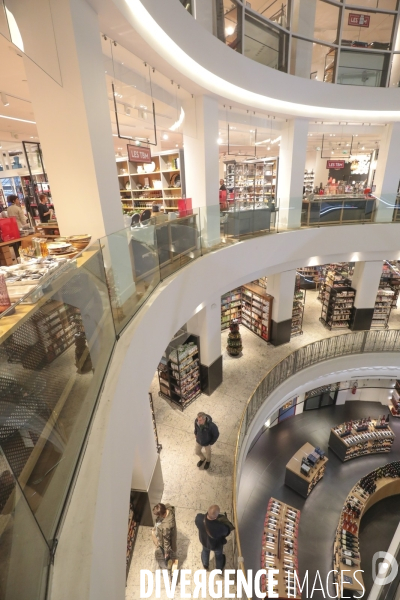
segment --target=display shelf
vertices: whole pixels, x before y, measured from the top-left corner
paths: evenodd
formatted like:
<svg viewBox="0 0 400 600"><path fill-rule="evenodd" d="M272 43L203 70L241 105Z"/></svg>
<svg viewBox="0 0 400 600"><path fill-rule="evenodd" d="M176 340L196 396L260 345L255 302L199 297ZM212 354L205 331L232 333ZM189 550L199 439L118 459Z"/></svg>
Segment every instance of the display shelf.
<svg viewBox="0 0 400 600"><path fill-rule="evenodd" d="M277 183L277 159L270 159L261 161L245 162L228 161L225 163L226 167L226 186L229 193L228 198L228 202L235 201L242 203L255 202L270 202L275 199L275 194Z"/></svg>
<svg viewBox="0 0 400 600"><path fill-rule="evenodd" d="M177 205L172 206L170 202L180 200L185 194L184 178L181 174L181 168L184 169L184 157L183 150L156 153L152 156L152 160L155 164L155 170L150 172L146 171L146 163L131 163L127 157L116 158L119 184L124 211L131 211L133 207L142 208L151 208L154 203L163 205L166 210L179 210Z"/></svg>
<svg viewBox="0 0 400 600"><path fill-rule="evenodd" d="M329 446L340 459L344 462L356 458L371 454L390 452L394 441L394 434L387 422L385 416L377 419L368 418L347 422L332 428L329 440Z"/></svg>
<svg viewBox="0 0 400 600"><path fill-rule="evenodd" d="M392 303L391 308L397 308L397 303L399 295L400 289L400 274L399 270L398 261L385 261L383 264L382 273L380 282L380 286L386 289L388 288L393 290L394 294L392 299Z"/></svg>
<svg viewBox="0 0 400 600"><path fill-rule="evenodd" d="M311 267L302 267L297 269L297 273L300 277L300 282L299 287L304 290L311 289L316 289L318 282L321 276L321 266L313 266Z"/></svg>
<svg viewBox="0 0 400 600"><path fill-rule="evenodd" d="M285 478L285 484L303 497L307 498L316 485L322 478L324 474L328 460L324 452L308 443L306 443L299 449L286 465Z"/></svg>
<svg viewBox="0 0 400 600"><path fill-rule="evenodd" d="M272 305L273 297L266 293L264 289L257 285L253 284L247 284L242 287L242 324L266 341L269 341L270 337L272 312Z"/></svg>
<svg viewBox="0 0 400 600"><path fill-rule="evenodd" d="M347 280L331 280L331 285L326 285L322 301L322 307L320 320L329 330L344 329L348 329L349 327L355 296L355 290L346 284Z"/></svg>
<svg viewBox="0 0 400 600"><path fill-rule="evenodd" d="M178 405L182 410L191 404L201 394L200 377L200 362L198 342L198 336L188 335L186 343L175 346L170 345L161 360L158 367L158 373L160 390L158 395Z"/></svg>
<svg viewBox="0 0 400 600"><path fill-rule="evenodd" d="M242 296L241 289L240 287L228 293L221 296L221 330L229 328L229 324L231 320L236 319L240 324L241 320L241 300Z"/></svg>
<svg viewBox="0 0 400 600"><path fill-rule="evenodd" d="M299 335L303 333L302 326L304 314L305 300L306 291L300 290L301 280L300 274L296 274L296 278L294 294L293 302L292 315L291 332L291 336Z"/></svg>
<svg viewBox="0 0 400 600"><path fill-rule="evenodd" d="M274 498L270 498L264 523L262 540L261 563L261 569L275 569L279 572L273 576L277 583L273 590L280 599L293 598L301 599L301 593L294 594L295 573L299 582L300 580L298 565L298 532L300 516L300 511ZM267 593L267 578L262 574L262 591Z"/></svg>
<svg viewBox="0 0 400 600"><path fill-rule="evenodd" d="M137 537L139 523L135 513L134 492L131 491L130 503L129 507L128 528L127 541L126 564L126 577L127 579L130 567L134 548Z"/></svg>
<svg viewBox="0 0 400 600"><path fill-rule="evenodd" d="M365 586L362 575L359 536L360 527L363 516L373 505L387 497L400 494L400 462L396 461L378 468L362 478L351 490L344 503L335 536L333 550L333 569L334 581L342 591L342 597L361 597L365 592ZM352 595L348 595L349 591Z"/></svg>
<svg viewBox="0 0 400 600"><path fill-rule="evenodd" d="M304 173L304 182L303 180L304 193L307 195L312 193L314 188L314 181L315 175L314 170L308 170L310 171L305 170Z"/></svg>

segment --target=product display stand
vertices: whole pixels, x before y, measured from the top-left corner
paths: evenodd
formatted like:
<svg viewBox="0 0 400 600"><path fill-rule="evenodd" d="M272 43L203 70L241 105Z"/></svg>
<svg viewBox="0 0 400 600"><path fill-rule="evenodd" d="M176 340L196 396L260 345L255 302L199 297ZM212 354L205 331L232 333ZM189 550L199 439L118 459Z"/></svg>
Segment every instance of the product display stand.
<svg viewBox="0 0 400 600"><path fill-rule="evenodd" d="M400 288L400 275L398 261L392 261L388 262L384 262L382 272L380 283L380 287L384 289L392 289L394 293L392 300L392 308L397 308L397 302L399 294Z"/></svg>
<svg viewBox="0 0 400 600"><path fill-rule="evenodd" d="M324 474L328 460L325 456L324 452L308 443L306 443L295 454L286 465L285 480L285 484L303 497L307 498L316 485L322 478Z"/></svg>
<svg viewBox="0 0 400 600"><path fill-rule="evenodd" d="M131 491L130 504L129 508L128 529L127 542L126 565L126 577L128 577L131 562L135 543L137 536L139 523L136 515L135 514L135 492Z"/></svg>
<svg viewBox="0 0 400 600"><path fill-rule="evenodd" d="M321 275L321 267L317 266L312 266L310 267L302 267L297 269L297 273L300 277L300 281L299 285L300 289L316 289L317 285Z"/></svg>
<svg viewBox="0 0 400 600"><path fill-rule="evenodd" d="M314 181L315 175L314 170L308 170L310 171L305 170L304 173L304 184L303 182L304 188L304 192L307 196L308 195L312 193L314 188Z"/></svg>
<svg viewBox="0 0 400 600"><path fill-rule="evenodd" d="M179 406L182 410L188 406L201 394L200 379L200 363L198 337L193 335L189 335L185 343L174 347L171 344L166 351L166 356L162 357L158 367L158 372L160 389L159 395Z"/></svg>
<svg viewBox="0 0 400 600"><path fill-rule="evenodd" d="M274 577L278 582L273 591L282 599L289 598L301 598L301 594L297 589L294 596L294 590L295 572L299 581L301 581L298 568L298 531L300 516L300 511L272 497L269 501L265 519L262 539L261 568L266 570L275 569L280 572ZM267 581L265 575L262 575L262 591L267 593Z"/></svg>
<svg viewBox="0 0 400 600"><path fill-rule="evenodd" d="M391 311L393 300L395 293L391 288L388 287L384 288L380 288L378 291L375 303L374 311L371 325L370 329L384 329L388 328L388 323Z"/></svg>
<svg viewBox="0 0 400 600"><path fill-rule="evenodd" d="M343 591L343 597L361 597L365 592L365 587L362 576L359 542L359 531L362 518L369 508L381 500L387 497L400 494L400 462L396 461L383 466L365 476L353 487L344 504L337 529L334 544L333 570L334 580ZM355 594L355 596L349 596L349 592Z"/></svg>
<svg viewBox="0 0 400 600"><path fill-rule="evenodd" d="M239 331L239 322L236 320L232 320L229 325L230 331L228 335L227 345L226 349L229 355L233 357L238 357L241 355L243 347L242 344L242 340L241 335Z"/></svg>
<svg viewBox="0 0 400 600"><path fill-rule="evenodd" d="M240 323L241 321L241 289L240 287L228 293L221 296L221 330L227 329L231 321L235 319Z"/></svg>
<svg viewBox="0 0 400 600"><path fill-rule="evenodd" d="M338 457L344 462L359 457L371 454L380 453L387 453L391 451L395 435L387 423L387 418L385 416L375 419L365 418L341 424L331 429L329 441L329 446Z"/></svg>

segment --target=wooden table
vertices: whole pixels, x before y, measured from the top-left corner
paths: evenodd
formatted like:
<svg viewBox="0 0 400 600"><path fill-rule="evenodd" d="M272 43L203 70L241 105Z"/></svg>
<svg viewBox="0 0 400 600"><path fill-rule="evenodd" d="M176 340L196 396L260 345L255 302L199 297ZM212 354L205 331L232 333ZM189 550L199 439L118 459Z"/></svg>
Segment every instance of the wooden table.
<svg viewBox="0 0 400 600"><path fill-rule="evenodd" d="M391 447L394 441L395 436L390 427L382 430L378 429L375 429L376 419L372 419L367 430L358 432L353 426L351 435L343 438L334 430L339 427L344 429L344 423L331 429L329 441L329 446L338 457L344 462L359 457L375 453L386 453L391 451ZM386 437L382 435L379 441L387 441L386 448L376 448L374 445L374 441L378 441L379 438L362 441L355 441L348 445L345 440L359 434L375 432L379 434L380 431L390 432L391 436ZM353 449L360 445L364 443L364 449L356 453Z"/></svg>
<svg viewBox="0 0 400 600"><path fill-rule="evenodd" d="M285 481L285 485L291 488L304 498L308 497L312 490L318 482L323 477L326 465L328 461L328 457L321 458L311 469L308 477L303 474L300 470L303 458L305 458L315 450L315 446L311 445L310 443L306 443L301 447L289 461L286 466Z"/></svg>

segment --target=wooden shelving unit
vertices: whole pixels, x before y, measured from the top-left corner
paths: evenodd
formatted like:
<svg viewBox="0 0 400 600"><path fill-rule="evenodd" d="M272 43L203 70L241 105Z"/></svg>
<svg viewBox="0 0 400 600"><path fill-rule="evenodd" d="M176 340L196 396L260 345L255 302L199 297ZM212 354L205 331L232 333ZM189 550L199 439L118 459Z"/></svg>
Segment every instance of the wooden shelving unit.
<svg viewBox="0 0 400 600"><path fill-rule="evenodd" d="M266 341L269 341L270 337L272 310L272 305L273 297L266 293L262 287L251 283L242 286L242 298L241 323L260 337Z"/></svg>
<svg viewBox="0 0 400 600"><path fill-rule="evenodd" d="M221 296L221 330L229 329L230 320L237 319L240 324L241 322L241 316L242 294L241 287Z"/></svg>
<svg viewBox="0 0 400 600"><path fill-rule="evenodd" d="M300 281L299 285L300 289L305 289L303 290L312 289L316 289L317 285L317 281L318 281L321 275L321 267L317 266L313 266L309 267L302 267L297 269L297 272L300 277Z"/></svg>
<svg viewBox="0 0 400 600"><path fill-rule="evenodd" d="M226 186L229 192L233 190L234 201L246 203L268 202L274 200L276 191L277 181L277 159L272 159L267 161L243 162L230 161L226 162Z"/></svg>
<svg viewBox="0 0 400 600"><path fill-rule="evenodd" d="M322 478L324 474L328 460L326 456L321 456L310 443L305 443L295 454L286 465L285 480L285 484L303 497L307 498L316 485ZM309 470L307 474L302 472L302 463L305 459L306 465Z"/></svg>
<svg viewBox="0 0 400 600"><path fill-rule="evenodd" d="M382 273L380 282L380 286L385 289L389 288L393 290L394 294L392 300L391 308L397 308L397 302L400 290L400 274L399 270L398 261L390 261L388 265L387 261L383 263Z"/></svg>
<svg viewBox="0 0 400 600"><path fill-rule="evenodd" d="M355 296L355 290L350 285L350 280L346 278L339 272L333 270L328 272L325 281L325 287L321 296L322 306L320 321L329 329L348 329L350 322Z"/></svg>
<svg viewBox="0 0 400 600"><path fill-rule="evenodd" d="M372 454L383 453L387 453L391 451L394 440L394 433L388 425L383 425L376 419L369 420L365 419L361 419L339 425L331 429L329 441L329 446L338 457L344 462L356 458Z"/></svg>
<svg viewBox="0 0 400 600"><path fill-rule="evenodd" d="M298 531L300 516L300 511L272 497L269 501L265 519L262 539L261 568L266 570L275 569L280 572L274 577L278 582L273 591L276 592L281 599L292 598L301 598L301 593L293 594L295 572L299 582L300 580L298 565L298 553L297 549ZM264 574L262 577L262 588L263 592L267 592L267 583ZM288 586L288 576L290 585Z"/></svg>
<svg viewBox="0 0 400 600"><path fill-rule="evenodd" d="M302 334L303 333L302 326L304 314L305 301L306 291L300 289L301 278L299 274L297 274L296 279L293 302L292 316L291 333L291 337Z"/></svg>
<svg viewBox="0 0 400 600"><path fill-rule="evenodd" d="M184 173L184 155L183 150L156 153L152 158L156 168L151 172L147 172L146 163L131 163L127 157L116 158L117 170L123 210L128 212L152 207L155 202L168 211L178 211L178 200L182 200L186 196Z"/></svg>

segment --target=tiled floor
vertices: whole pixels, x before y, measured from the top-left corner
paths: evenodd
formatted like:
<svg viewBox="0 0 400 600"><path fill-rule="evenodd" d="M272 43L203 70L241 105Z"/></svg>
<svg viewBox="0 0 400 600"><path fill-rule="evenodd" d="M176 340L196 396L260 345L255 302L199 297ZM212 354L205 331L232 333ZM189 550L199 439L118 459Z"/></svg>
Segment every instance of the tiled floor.
<svg viewBox="0 0 400 600"><path fill-rule="evenodd" d="M243 356L238 359L229 357L226 352L227 331L222 333L222 349L224 365L224 381L211 397L203 395L183 412L158 396L158 378L154 378L151 389L154 401L159 440L162 445L161 460L165 487L162 502L175 505L178 532L179 568L195 570L201 568L200 554L201 548L194 522L197 513L206 511L211 504L218 504L223 512L231 513L232 501L232 472L234 451L239 421L246 401L260 380L271 367L291 352L304 345L322 338L350 332L343 331L331 332L319 322L321 305L316 298L316 291L307 291L304 320L304 334L293 338L291 342L276 348L266 343L242 326L241 331L243 343ZM213 449L212 463L208 471L196 468L197 458L194 452L194 418L200 410L210 414L219 427L220 437ZM154 556L154 547L151 540L150 528L140 527L129 574L126 591L126 600L136 600L139 596L140 569L156 570L157 566ZM400 308L391 312L390 328L400 328ZM225 548L227 556L227 568L234 568L232 556L232 534ZM210 569L215 564L212 558Z"/></svg>

